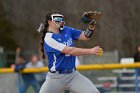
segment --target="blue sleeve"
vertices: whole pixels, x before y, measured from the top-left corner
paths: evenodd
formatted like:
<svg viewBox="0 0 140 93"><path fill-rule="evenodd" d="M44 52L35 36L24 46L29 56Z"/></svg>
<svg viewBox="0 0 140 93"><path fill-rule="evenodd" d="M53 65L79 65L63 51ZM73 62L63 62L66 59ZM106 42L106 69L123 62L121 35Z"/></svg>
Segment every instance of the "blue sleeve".
<svg viewBox="0 0 140 93"><path fill-rule="evenodd" d="M26 67L26 66L25 62L23 65L17 65L16 63L15 68L15 70L14 68L15 72L18 72L22 70Z"/></svg>
<svg viewBox="0 0 140 93"><path fill-rule="evenodd" d="M72 39L77 40L81 34L83 32L80 30L76 30L78 29L71 28Z"/></svg>
<svg viewBox="0 0 140 93"><path fill-rule="evenodd" d="M51 52L60 52L60 51L55 49L50 46L49 46L45 43L44 42L44 47L46 51Z"/></svg>
<svg viewBox="0 0 140 93"><path fill-rule="evenodd" d="M46 34L44 41L44 46L46 51L53 52L60 52L64 49L66 45L64 44L63 43L63 38L56 34Z"/></svg>

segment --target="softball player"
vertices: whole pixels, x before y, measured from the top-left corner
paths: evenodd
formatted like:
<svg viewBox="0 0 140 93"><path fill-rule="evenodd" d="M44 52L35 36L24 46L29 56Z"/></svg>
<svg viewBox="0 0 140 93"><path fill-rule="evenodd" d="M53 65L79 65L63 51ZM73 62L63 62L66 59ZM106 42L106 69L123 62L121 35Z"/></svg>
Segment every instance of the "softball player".
<svg viewBox="0 0 140 93"><path fill-rule="evenodd" d="M88 49L74 47L73 39L74 40L89 40L94 30L94 27L96 26L90 25L89 25L88 29L85 31L78 30L67 26L64 26L65 22L64 21L64 17L62 14L55 12L51 13L49 13L46 17L44 25L42 23L40 26L39 30L41 34L41 41L40 41L42 56L44 58L46 52L48 59L48 65L49 71L46 77L46 80L42 86L39 93L61 93L62 90L69 90L75 93L99 93L99 92L95 86L89 79L82 75L77 71L76 72L75 62L76 56L83 55L91 54L92 55L99 55L103 53L103 50L98 46ZM44 47L45 49L45 54L44 51Z"/></svg>

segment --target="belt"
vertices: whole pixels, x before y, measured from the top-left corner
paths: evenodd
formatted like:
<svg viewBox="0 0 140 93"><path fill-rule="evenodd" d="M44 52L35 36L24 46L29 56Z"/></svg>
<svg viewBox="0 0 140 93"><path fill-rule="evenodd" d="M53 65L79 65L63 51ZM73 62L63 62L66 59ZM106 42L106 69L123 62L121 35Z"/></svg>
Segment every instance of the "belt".
<svg viewBox="0 0 140 93"><path fill-rule="evenodd" d="M68 69L66 70L54 71L52 71L50 70L51 73L55 73L64 74L69 74L77 70L75 69Z"/></svg>

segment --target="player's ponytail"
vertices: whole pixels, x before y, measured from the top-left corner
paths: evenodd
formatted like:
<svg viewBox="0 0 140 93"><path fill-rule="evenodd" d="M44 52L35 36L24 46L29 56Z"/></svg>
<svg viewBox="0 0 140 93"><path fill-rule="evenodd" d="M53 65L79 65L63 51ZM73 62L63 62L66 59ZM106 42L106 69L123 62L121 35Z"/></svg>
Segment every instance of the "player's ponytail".
<svg viewBox="0 0 140 93"><path fill-rule="evenodd" d="M42 23L43 27L40 27L44 29L40 29L41 38L40 41L40 50L42 54L42 59L45 59L44 46L44 39L48 29L49 24L48 23L49 19L50 21L51 15L53 13L48 13L46 17L45 18L44 26Z"/></svg>
<svg viewBox="0 0 140 93"><path fill-rule="evenodd" d="M40 33L41 34L40 45L40 50L42 54L42 58L45 59L44 46L44 41L45 35L47 32L47 30L48 24L46 24L45 23L44 28Z"/></svg>

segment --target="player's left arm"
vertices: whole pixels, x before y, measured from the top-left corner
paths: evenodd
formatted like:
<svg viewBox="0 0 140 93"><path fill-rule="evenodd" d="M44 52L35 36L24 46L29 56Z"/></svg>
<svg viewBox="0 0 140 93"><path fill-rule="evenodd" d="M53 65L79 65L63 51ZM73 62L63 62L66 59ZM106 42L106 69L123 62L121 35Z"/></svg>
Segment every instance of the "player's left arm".
<svg viewBox="0 0 140 93"><path fill-rule="evenodd" d="M89 25L88 29L87 29L81 33L78 39L79 40L85 40L85 41L90 39L93 33L94 33L95 27L96 26L90 25Z"/></svg>

